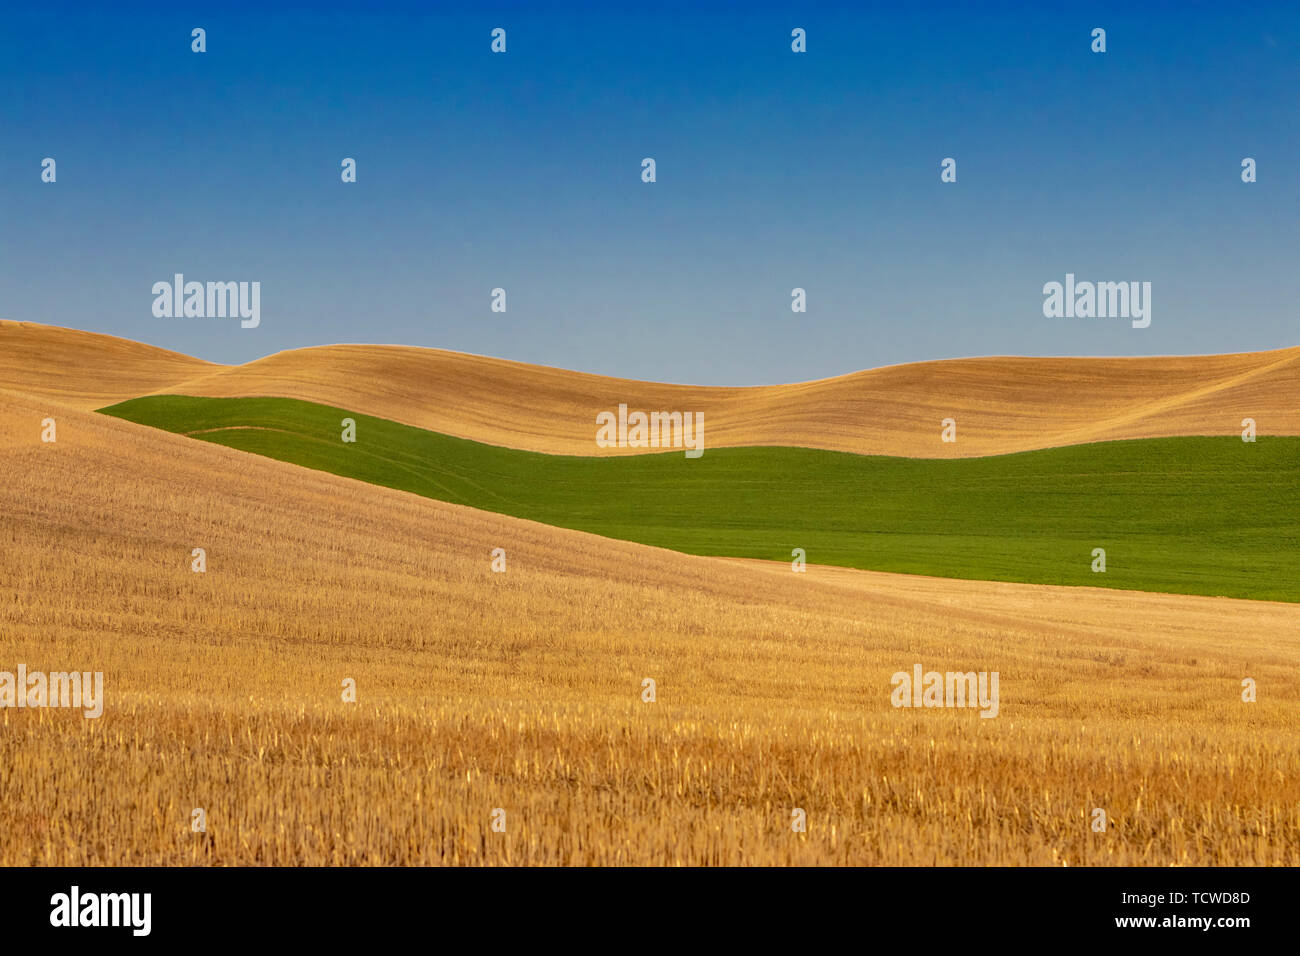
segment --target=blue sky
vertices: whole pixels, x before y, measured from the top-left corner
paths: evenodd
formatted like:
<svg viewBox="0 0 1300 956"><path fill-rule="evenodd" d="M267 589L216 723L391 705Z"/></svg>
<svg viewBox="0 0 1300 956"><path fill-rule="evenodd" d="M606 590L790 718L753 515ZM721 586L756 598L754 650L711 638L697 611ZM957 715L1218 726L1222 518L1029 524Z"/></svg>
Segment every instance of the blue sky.
<svg viewBox="0 0 1300 956"><path fill-rule="evenodd" d="M129 5L109 11L57 3L6 10L0 42L0 317L107 332L230 363L284 349L343 341L441 347L621 376L703 384L760 384L809 379L898 362L972 355L1135 355L1255 350L1300 344L1297 280L1300 275L1300 4L1146 4L1139 14L1106 4L745 4L528 4L350 4L346 6ZM1138 330L1122 319L1045 319L1042 286L1070 272L1080 279L1152 282L1152 326ZM261 281L261 327L248 330L231 319L155 318L151 285L178 272L198 281ZM957 159L958 182L940 183L940 160ZM340 182L342 157L358 160L358 182ZM808 312L790 312L791 288L807 289ZM507 29L507 53L489 52L492 28ZM207 53L190 52L191 28L207 29ZM1240 161L1257 159L1258 183L1241 183ZM808 53L790 52L792 28L807 30ZM1107 53L1090 52L1092 28L1107 29ZM56 158L58 182L41 183L40 161ZM658 182L641 183L641 159L655 157ZM492 288L506 288L508 312L490 311Z"/></svg>

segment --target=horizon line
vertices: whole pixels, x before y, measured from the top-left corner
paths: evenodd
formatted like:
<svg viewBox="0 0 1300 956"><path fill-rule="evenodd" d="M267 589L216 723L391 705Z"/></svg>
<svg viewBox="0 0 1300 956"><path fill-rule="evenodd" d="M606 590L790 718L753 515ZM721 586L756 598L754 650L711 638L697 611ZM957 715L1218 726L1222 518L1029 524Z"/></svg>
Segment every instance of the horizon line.
<svg viewBox="0 0 1300 956"><path fill-rule="evenodd" d="M943 357L871 366L820 378L753 385L719 385L629 378L471 352L428 346L392 343L338 342L298 346L271 352L242 363L223 363L125 336L41 322L0 317L0 324L24 325L70 332L123 342L204 363L218 369L244 368L272 358L297 352L336 348L368 348L437 353L594 378L670 387L751 390L807 385L834 381L883 370L935 364L986 361L1042 361L1115 362L1267 355L1300 349L1300 344L1260 350L1200 353L1165 353L1149 355L1037 355L991 354Z"/></svg>

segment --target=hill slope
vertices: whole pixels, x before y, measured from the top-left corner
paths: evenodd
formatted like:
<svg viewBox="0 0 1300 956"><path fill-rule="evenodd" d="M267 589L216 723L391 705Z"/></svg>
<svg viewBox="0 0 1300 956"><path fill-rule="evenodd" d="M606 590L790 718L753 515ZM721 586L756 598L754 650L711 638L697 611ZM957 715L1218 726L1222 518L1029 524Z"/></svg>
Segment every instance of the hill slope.
<svg viewBox="0 0 1300 956"><path fill-rule="evenodd" d="M487 863L649 864L1296 865L1300 862L1300 605L901 576L688 556L471 510L234 451L108 417L0 393L0 632L9 669L103 671L106 703L99 721L64 710L5 710L0 745L6 797L0 803L0 865ZM987 721L971 710L898 710L890 705L891 673L924 667L1001 672L1001 715ZM1101 801L1112 824L1103 838L1089 831L1087 812ZM41 444L39 420L52 411L60 423L57 443ZM1259 681L1259 704L1240 703L1241 679ZM488 832L492 807L508 809L507 833ZM791 806L807 809L808 833L791 834ZM190 832L191 808L207 808L207 834ZM508 571L491 573L490 550L507 549ZM190 571L192 548L206 548L207 572ZM342 679L356 680L357 704L341 702ZM641 702L644 678L657 680L657 702ZM1152 798L1152 781L1177 780Z"/></svg>
<svg viewBox="0 0 1300 956"><path fill-rule="evenodd" d="M158 396L132 400L103 410L116 416L289 462L472 507L692 553L789 560L796 546L818 563L936 575L1300 601L1300 520L1293 503L1300 498L1300 438L1272 437L1246 444L1238 438L1171 438L1110 442L954 461L861 456L813 449L763 448L714 449L690 461L681 452L609 459L545 455L475 443L336 408L288 399L220 399ZM1106 574L1092 571L1094 547L1107 550ZM355 442L343 442L341 422L355 421Z"/></svg>
<svg viewBox="0 0 1300 956"><path fill-rule="evenodd" d="M0 389L54 399L63 404L86 410L172 386L193 377L224 367L191 357L122 338L38 324L0 320Z"/></svg>
<svg viewBox="0 0 1300 956"><path fill-rule="evenodd" d="M638 382L436 350L389 346L327 346L283 352L236 367L215 366L156 350L132 356L128 364L84 345L101 337L6 322L0 326L0 387L39 395L102 396L99 405L148 393L218 397L263 396L298 398L490 444L557 454L596 455L637 454L638 449L600 449L595 446L596 414L624 403L631 409L703 412L706 446L788 446L910 457L971 457L1106 440L1189 435L1236 435L1244 417L1254 418L1263 435L1300 435L1300 347L1272 352L1166 358L975 358L886 367L813 382L748 388L697 387ZM940 422L947 417L958 421L958 442L940 442Z"/></svg>
<svg viewBox="0 0 1300 956"><path fill-rule="evenodd" d="M600 449L595 446L596 415L624 403L631 409L703 412L708 447L774 445L913 457L970 457L1123 438L1240 434L1242 418L1253 417L1264 434L1300 435L1300 348L1268 353L1170 358L1085 359L987 358L940 361L881 368L808 383L748 388L678 386L623 380L440 351L376 346L329 346L282 353L235 368L222 370L155 392L216 397L265 396L300 398L491 444L558 454L600 455L635 454L635 449ZM944 418L958 421L958 442L949 444L939 440Z"/></svg>

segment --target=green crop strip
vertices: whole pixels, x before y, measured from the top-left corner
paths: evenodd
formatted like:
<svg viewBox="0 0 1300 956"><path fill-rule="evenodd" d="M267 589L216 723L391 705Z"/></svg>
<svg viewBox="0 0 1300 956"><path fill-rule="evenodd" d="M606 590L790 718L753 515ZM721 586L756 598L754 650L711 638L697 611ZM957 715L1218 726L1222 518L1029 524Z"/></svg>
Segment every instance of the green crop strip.
<svg viewBox="0 0 1300 956"><path fill-rule="evenodd" d="M1228 437L1167 438L1100 443L983 458L939 460L868 456L810 449L757 447L709 449L697 460L676 452L609 458L546 455L477 443L331 407L292 399L157 396L132 400L101 410L106 414L322 471L471 507L690 553L790 561L793 548L804 548L809 563L941 576L1300 601L1300 438L1262 437L1255 444ZM355 419L357 442L341 441L341 419ZM1092 572L1093 548L1106 550L1106 573Z"/></svg>

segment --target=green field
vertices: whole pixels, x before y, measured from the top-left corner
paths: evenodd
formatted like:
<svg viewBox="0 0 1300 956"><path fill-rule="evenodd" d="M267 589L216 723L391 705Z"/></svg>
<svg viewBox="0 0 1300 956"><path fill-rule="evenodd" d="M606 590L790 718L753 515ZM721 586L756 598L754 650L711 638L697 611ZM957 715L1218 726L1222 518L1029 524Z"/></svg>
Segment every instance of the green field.
<svg viewBox="0 0 1300 956"><path fill-rule="evenodd" d="M867 456L796 448L711 449L694 461L677 452L614 458L554 456L490 446L296 399L221 399L163 396L132 400L100 410L107 414L296 464L445 501L695 554L790 560L793 548L804 548L810 563L955 577L1300 601L1300 438L1263 437L1252 445L1231 437L1154 439L1091 444L977 459L935 460ZM356 420L356 443L342 443L340 422L345 416ZM1092 573L1092 548L1106 549L1107 573Z"/></svg>

